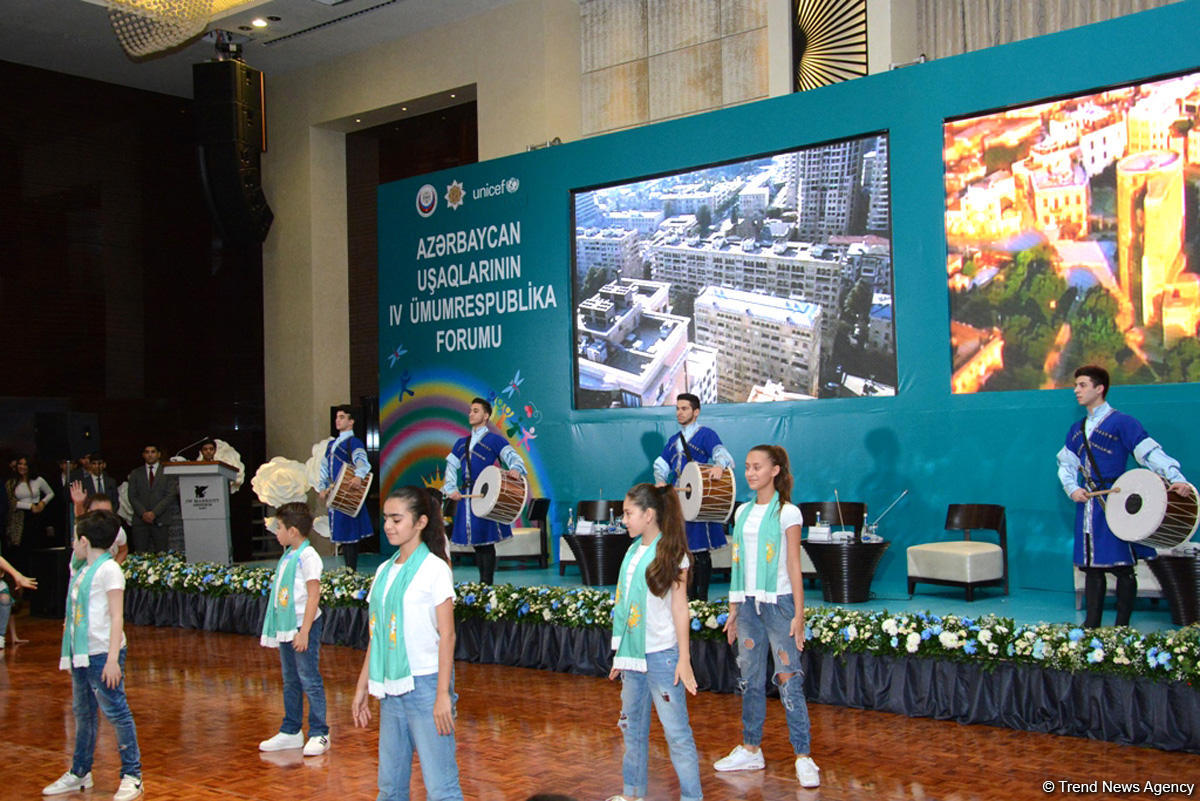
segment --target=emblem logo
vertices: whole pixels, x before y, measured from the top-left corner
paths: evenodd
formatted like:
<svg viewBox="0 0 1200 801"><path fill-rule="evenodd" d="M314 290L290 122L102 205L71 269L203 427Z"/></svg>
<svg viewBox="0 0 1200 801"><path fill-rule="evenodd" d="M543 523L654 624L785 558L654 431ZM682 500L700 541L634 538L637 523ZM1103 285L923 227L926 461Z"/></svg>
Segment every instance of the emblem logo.
<svg viewBox="0 0 1200 801"><path fill-rule="evenodd" d="M457 180L453 180L446 188L445 199L448 206L451 210L456 210L462 206L465 198L465 191L462 183Z"/></svg>
<svg viewBox="0 0 1200 801"><path fill-rule="evenodd" d="M418 212L421 217L427 218L435 212L438 198L435 187L430 184L425 184L418 190L416 198L416 207Z"/></svg>

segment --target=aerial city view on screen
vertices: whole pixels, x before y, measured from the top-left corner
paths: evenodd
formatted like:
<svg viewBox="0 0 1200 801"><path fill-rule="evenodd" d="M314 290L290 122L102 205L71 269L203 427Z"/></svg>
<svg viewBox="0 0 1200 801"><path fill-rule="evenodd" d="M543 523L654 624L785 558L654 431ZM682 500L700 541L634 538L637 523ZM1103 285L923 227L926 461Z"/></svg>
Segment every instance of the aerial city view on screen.
<svg viewBox="0 0 1200 801"><path fill-rule="evenodd" d="M622 408L673 404L678 392L693 392L705 403L788 401L833 397L894 395L897 389L892 291L887 135L875 135L574 193L575 404L577 408Z"/></svg>
<svg viewBox="0 0 1200 801"><path fill-rule="evenodd" d="M1070 387L1073 368L1085 362L1108 366L1115 382L1144 384L1200 381L1200 275L1200 220L1197 213L1200 182L1200 72L1037 104L944 123L944 151L953 392Z"/></svg>

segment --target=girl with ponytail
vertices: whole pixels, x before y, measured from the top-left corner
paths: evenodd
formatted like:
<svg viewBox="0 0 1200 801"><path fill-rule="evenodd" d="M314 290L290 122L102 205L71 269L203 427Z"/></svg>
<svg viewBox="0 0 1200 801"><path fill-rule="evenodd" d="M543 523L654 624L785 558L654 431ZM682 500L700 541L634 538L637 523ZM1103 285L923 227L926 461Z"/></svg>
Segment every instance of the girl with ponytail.
<svg viewBox="0 0 1200 801"><path fill-rule="evenodd" d="M380 565L368 596L370 640L351 706L355 726L366 727L372 718L367 696L379 697L378 801L408 801L414 750L420 763L427 798L439 801L462 801L456 758L453 664L455 633L453 611L454 589L440 507L423 487L406 486L392 492L383 503L384 532L388 542L398 550Z"/></svg>
<svg viewBox="0 0 1200 801"><path fill-rule="evenodd" d="M690 661L689 616L686 587L689 562L682 510L675 488L644 483L634 486L624 499L624 523L633 541L626 554L619 575L614 616L612 646L616 652L609 679L622 678L622 709L618 725L624 735L623 792L608 801L641 801L647 790L649 725L651 700L662 725L679 782L681 801L698 801L702 798L697 752L686 709L686 692L695 695L697 687Z"/></svg>
<svg viewBox="0 0 1200 801"><path fill-rule="evenodd" d="M793 482L786 450L776 445L757 445L748 453L745 465L746 484L755 492L754 500L739 507L735 515L728 619L725 628L729 642L736 647L742 705L743 742L713 766L719 771L762 770L765 766L761 746L766 707L765 688L767 656L774 653L775 675L795 756L795 771L803 787L819 787L819 769L809 755L811 736L809 717L803 688L804 676L801 658L805 637L804 605L801 568L802 513L789 501Z"/></svg>

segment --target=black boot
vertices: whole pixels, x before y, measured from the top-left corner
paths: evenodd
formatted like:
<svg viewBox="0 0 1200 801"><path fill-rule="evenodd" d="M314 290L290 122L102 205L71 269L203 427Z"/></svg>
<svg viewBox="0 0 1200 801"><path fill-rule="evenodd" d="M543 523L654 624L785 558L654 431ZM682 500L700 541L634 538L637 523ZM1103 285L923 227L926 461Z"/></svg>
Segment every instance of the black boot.
<svg viewBox="0 0 1200 801"><path fill-rule="evenodd" d="M481 583L488 585L493 584L496 561L496 553L494 544L487 545L476 545L474 548L474 557L479 568L480 578Z"/></svg>
<svg viewBox="0 0 1200 801"><path fill-rule="evenodd" d="M1099 628L1101 621L1106 591L1106 576L1104 570L1095 568L1084 568L1085 576L1085 593L1086 615L1083 627L1088 629Z"/></svg>
<svg viewBox="0 0 1200 801"><path fill-rule="evenodd" d="M691 553L693 579L688 590L688 600L707 600L712 571L712 563L709 550Z"/></svg>
<svg viewBox="0 0 1200 801"><path fill-rule="evenodd" d="M1113 571L1116 576L1116 626L1128 626L1137 594L1137 581L1134 567L1130 566Z"/></svg>

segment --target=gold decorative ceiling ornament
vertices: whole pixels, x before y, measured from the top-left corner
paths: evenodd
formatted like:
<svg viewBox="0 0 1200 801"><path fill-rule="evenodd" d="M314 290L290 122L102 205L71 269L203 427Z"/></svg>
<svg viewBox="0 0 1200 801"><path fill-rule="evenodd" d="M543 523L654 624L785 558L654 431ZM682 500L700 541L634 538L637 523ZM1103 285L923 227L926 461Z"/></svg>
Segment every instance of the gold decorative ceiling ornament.
<svg viewBox="0 0 1200 801"><path fill-rule="evenodd" d="M867 75L867 51L866 0L793 0L793 79L795 92Z"/></svg>
<svg viewBox="0 0 1200 801"><path fill-rule="evenodd" d="M203 32L213 18L234 7L247 4L247 0L107 0L110 21L119 42L129 57L143 57L179 46Z"/></svg>

